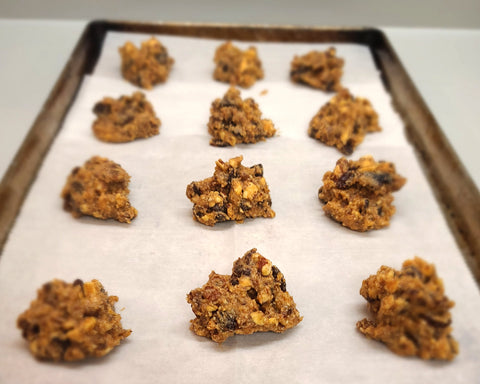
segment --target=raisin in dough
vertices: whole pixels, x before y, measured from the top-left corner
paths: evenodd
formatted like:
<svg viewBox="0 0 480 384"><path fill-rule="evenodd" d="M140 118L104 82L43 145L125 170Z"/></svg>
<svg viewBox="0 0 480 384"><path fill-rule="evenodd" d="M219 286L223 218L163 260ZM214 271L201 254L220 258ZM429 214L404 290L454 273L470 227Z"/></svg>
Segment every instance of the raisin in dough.
<svg viewBox="0 0 480 384"><path fill-rule="evenodd" d="M378 123L378 116L370 102L366 99L355 97L346 89L343 89L327 103L321 107L317 113L312 119L309 125L308 132L309 136L318 140L329 146L334 146L343 153L347 155L352 154L355 148L363 141L367 133L382 131Z"/></svg>
<svg viewBox="0 0 480 384"><path fill-rule="evenodd" d="M314 88L320 89L328 92L341 90L340 81L343 71L344 60L336 56L336 49L331 47L324 52L316 51L311 51L302 56L295 56L291 63L290 77L293 82L302 83Z"/></svg>
<svg viewBox="0 0 480 384"><path fill-rule="evenodd" d="M356 161L343 158L339 159L333 172L326 172L323 178L323 185L319 190L319 200L326 205L322 208L326 214L343 225L353 230L360 231L365 231L373 229L379 229L389 225L390 218L395 212L395 208L392 204L394 199L392 192L397 191L405 184L406 179L396 173L394 164L387 162L377 162L370 156L365 156Z"/></svg>
<svg viewBox="0 0 480 384"><path fill-rule="evenodd" d="M37 358L42 360L65 361L80 360L89 357L101 357L108 353L124 339L131 334L131 330L124 330L121 324L121 316L115 312L114 304L118 301L118 297L108 295L100 282L96 280L84 283L80 280L76 280L72 285L60 280L54 280L45 284L38 290L37 297L26 311L18 317L17 325L22 331L22 335L28 342L31 353Z"/></svg>
<svg viewBox="0 0 480 384"><path fill-rule="evenodd" d="M416 257L414 259L405 261L400 271L382 265L376 274L363 281L360 293L368 302L367 306L374 318L364 319L356 323L357 329L367 337L385 343L390 350L402 356L417 356L423 359L433 359L452 360L458 352L458 344L451 335L451 316L449 309L454 306L454 302L449 300L445 295L442 280L438 278L434 265L426 262L420 258Z"/></svg>
<svg viewBox="0 0 480 384"><path fill-rule="evenodd" d="M207 282L203 287L192 290L186 297L191 306L196 318L191 321L191 329L197 335L207 337L218 343L224 342L227 338L236 334L251 334L255 332L266 332L270 331L280 333L297 325L302 319L291 295L287 292L285 278L278 268L269 260L260 255L256 249L252 249L233 264L232 275L220 275L212 271Z"/></svg>
<svg viewBox="0 0 480 384"><path fill-rule="evenodd" d="M262 79L264 75L261 62L257 55L257 51L255 47L250 47L244 51L240 50L229 41L217 47L214 58L215 66L213 77L215 80L228 83L232 85L236 85L247 88L252 86L257 80Z"/></svg>
<svg viewBox="0 0 480 384"><path fill-rule="evenodd" d="M239 91L232 86L223 97L222 99L217 99L213 102L210 110L211 114L208 125L208 131L212 138L209 145L218 146L234 146L238 143L255 143L266 139L275 135L276 131L271 120L261 118L262 114L256 102L251 97L242 101Z"/></svg>
<svg viewBox="0 0 480 384"><path fill-rule="evenodd" d="M153 37L148 40L141 43L140 50L132 42L126 42L125 45L119 48L119 52L121 57L121 71L124 78L133 84L146 89L150 89L157 84L166 82L170 72L171 68L174 63L174 59L169 56L166 48L156 39Z"/></svg>
<svg viewBox="0 0 480 384"><path fill-rule="evenodd" d="M129 223L137 216L137 210L131 206L128 197L129 191L128 186L130 177L126 171L119 165L108 159L95 156L90 159L81 167L74 168L68 178L61 195L64 200L64 210L71 212L72 216L77 217L84 215L88 215L100 219L114 219L123 223Z"/></svg>
<svg viewBox="0 0 480 384"><path fill-rule="evenodd" d="M95 135L99 140L116 143L133 141L138 138L147 138L159 134L160 120L156 116L152 106L147 100L144 93L140 92L136 92L131 96L122 96L117 99L106 97L101 101L95 104L93 111L97 117L93 124L92 128Z"/></svg>
<svg viewBox="0 0 480 384"><path fill-rule="evenodd" d="M212 226L219 222L229 221L233 220L241 224L246 218L254 218L258 217L271 218L275 217L275 213L271 208L272 204L268 186L263 175L263 168L261 164L247 168L240 164L244 157L240 156L232 159L225 163L220 158L216 163L215 171L213 176L202 181L193 182L187 186L186 195L193 203L193 218L197 221L208 226Z"/></svg>

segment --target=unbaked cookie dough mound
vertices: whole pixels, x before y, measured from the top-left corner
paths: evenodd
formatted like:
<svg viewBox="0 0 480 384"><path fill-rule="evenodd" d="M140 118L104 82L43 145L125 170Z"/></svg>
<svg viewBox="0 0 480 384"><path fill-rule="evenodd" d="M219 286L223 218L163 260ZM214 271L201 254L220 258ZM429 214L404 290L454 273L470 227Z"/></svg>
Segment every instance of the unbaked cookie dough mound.
<svg viewBox="0 0 480 384"><path fill-rule="evenodd" d="M244 51L241 50L228 41L218 47L215 53L214 60L216 66L213 75L214 80L228 83L232 85L237 85L246 88L251 87L257 80L262 79L264 75L261 62L257 54L256 48L252 46Z"/></svg>
<svg viewBox="0 0 480 384"><path fill-rule="evenodd" d="M132 42L126 42L125 45L119 48L119 52L121 57L121 71L124 78L133 84L146 89L150 89L157 84L166 82L172 67L174 63L174 59L169 56L166 48L156 38L152 37L150 39L141 43L140 50Z"/></svg>
<svg viewBox="0 0 480 384"><path fill-rule="evenodd" d="M262 119L262 114L256 102L251 98L242 100L239 90L231 86L222 99L217 99L213 102L210 110L211 114L208 125L208 131L212 138L209 145L218 146L234 146L238 143L250 144L262 141L275 135L276 131L271 120L266 119Z"/></svg>
<svg viewBox="0 0 480 384"><path fill-rule="evenodd" d="M64 209L70 212L75 217L80 217L83 215L88 215L100 219L114 219L123 223L130 223L137 215L137 210L131 206L128 197L129 191L128 186L130 179L129 174L118 164L106 158L95 156L90 159L81 167L77 167L72 170L62 191L61 196L64 200Z"/></svg>
<svg viewBox="0 0 480 384"><path fill-rule="evenodd" d="M366 133L377 132L382 130L378 122L378 116L371 104L368 100L351 95L347 89L343 89L327 103L321 107L317 113L312 119L309 125L308 132L309 136L318 140L329 146L334 146L341 152L346 155L352 154L355 148L363 141Z"/></svg>
<svg viewBox="0 0 480 384"><path fill-rule="evenodd" d="M290 77L293 82L301 83L328 92L341 90L340 80L343 73L344 60L336 56L336 49L331 47L324 52L318 51L311 51L302 56L295 56L291 63Z"/></svg>
<svg viewBox="0 0 480 384"><path fill-rule="evenodd" d="M95 135L99 140L117 143L133 141L138 138L147 138L159 134L159 128L162 122L157 117L151 104L146 98L144 93L140 92L136 92L129 96L122 96L117 99L106 97L101 101L95 104L93 111L97 117L93 124L92 128Z"/></svg>
<svg viewBox="0 0 480 384"><path fill-rule="evenodd" d="M367 301L367 305L373 317L372 319L364 319L356 323L357 329L367 337L384 343L392 351L403 356L417 356L423 359L431 359L452 360L458 352L458 344L451 334L451 315L449 310L454 306L454 302L449 300L445 295L442 280L438 278L434 265L426 262L420 258L416 257L414 259L405 261L400 271L382 265L376 274L363 281L360 293Z"/></svg>
<svg viewBox="0 0 480 384"><path fill-rule="evenodd" d="M227 338L236 334L251 334L255 332L266 332L270 331L280 333L295 326L302 320L292 296L287 292L285 278L278 268L269 260L258 253L256 249L252 249L234 263L231 275L220 275L212 271L207 282L203 287L192 290L186 297L191 306L196 318L191 321L191 329L197 335L207 337L218 343L224 342Z"/></svg>
<svg viewBox="0 0 480 384"><path fill-rule="evenodd" d="M243 157L239 156L224 162L220 158L217 162L213 176L204 180L190 183L187 187L186 195L193 203L193 218L197 221L208 226L212 226L219 222L234 221L241 223L247 218L255 218L259 217L270 218L275 217L275 213L271 208L272 203L268 186L263 175L263 167L260 163L251 167L246 167L241 164Z"/></svg>
<svg viewBox="0 0 480 384"><path fill-rule="evenodd" d="M395 208L392 204L394 199L392 192L397 191L406 183L406 179L396 173L394 164L382 161L377 162L370 156L365 156L356 161L341 158L337 162L333 172L326 172L323 178L323 185L319 190L319 200L326 205L322 208L326 214L346 227L361 232L373 229L378 229L388 226L390 218L395 212Z"/></svg>
<svg viewBox="0 0 480 384"><path fill-rule="evenodd" d="M105 355L131 334L131 330L124 330L121 324L121 316L115 312L114 304L118 301L118 297L108 295L100 282L96 280L84 283L78 279L72 284L59 280L54 280L43 285L38 291L36 299L31 302L30 308L20 315L17 320L17 325L22 331L22 335L28 342L31 353L37 358L42 360L65 361L72 361L84 359L88 357L100 357Z"/></svg>

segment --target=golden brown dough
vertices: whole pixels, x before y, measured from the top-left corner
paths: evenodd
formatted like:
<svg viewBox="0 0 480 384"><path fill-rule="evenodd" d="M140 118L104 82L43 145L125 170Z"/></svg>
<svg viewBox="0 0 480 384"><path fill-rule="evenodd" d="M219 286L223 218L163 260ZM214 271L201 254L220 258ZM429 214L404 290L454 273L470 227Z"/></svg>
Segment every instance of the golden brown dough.
<svg viewBox="0 0 480 384"><path fill-rule="evenodd" d="M264 75L261 62L257 55L257 51L255 47L250 47L244 51L240 50L229 41L218 47L215 53L214 60L216 66L213 74L213 78L219 81L228 83L232 85L236 85L247 88L252 86L257 80L262 79Z"/></svg>
<svg viewBox="0 0 480 384"><path fill-rule="evenodd" d="M204 180L190 183L187 187L186 196L194 203L193 210L193 218L204 225L212 226L219 222L234 220L238 223L242 223L246 218L254 218L258 217L273 218L276 214L271 208L272 204L268 186L263 175L263 166L259 164L248 168L240 164L244 157L240 156L231 159L226 163L219 159L216 163L215 171L213 176Z"/></svg>
<svg viewBox="0 0 480 384"><path fill-rule="evenodd" d="M395 212L395 208L392 204L394 199L392 192L399 190L405 183L406 179L396 173L394 164L387 162L377 162L370 156L365 156L356 161L343 158L339 159L333 172L326 172L323 178L323 185L319 190L319 200L326 205L322 208L326 214L343 225L353 230L360 231L365 231L373 229L379 229L389 225L389 219Z"/></svg>
<svg viewBox="0 0 480 384"><path fill-rule="evenodd" d="M121 71L124 78L133 84L146 89L151 89L154 85L165 82L169 75L171 68L174 63L174 59L169 56L166 48L156 38L152 37L150 39L141 43L140 50L132 42L126 42L125 45L119 48L119 52L121 57Z"/></svg>
<svg viewBox="0 0 480 384"><path fill-rule="evenodd" d="M65 361L80 360L89 357L101 357L108 353L124 339L131 334L131 330L126 330L122 328L120 315L115 312L114 304L118 301L118 297L108 295L99 281L95 280L85 283L80 280L76 280L71 284L58 280L54 280L45 284L38 290L37 297L26 311L18 317L17 325L22 331L23 337L28 341L30 351L36 358L44 360Z"/></svg>
<svg viewBox="0 0 480 384"><path fill-rule="evenodd" d="M238 143L255 143L266 139L275 135L276 131L271 120L261 118L262 114L256 102L251 98L241 99L239 90L231 86L222 99L217 99L213 102L210 110L211 114L208 125L208 131L212 137L209 145L218 146L234 146Z"/></svg>
<svg viewBox="0 0 480 384"><path fill-rule="evenodd" d="M129 96L122 96L117 99L106 97L101 101L95 104L93 111L98 117L94 122L92 128L95 135L99 140L116 143L133 141L138 138L147 138L159 134L160 120L156 116L152 106L146 98L144 93L140 92L136 92Z"/></svg>
<svg viewBox="0 0 480 384"><path fill-rule="evenodd" d="M277 267L269 260L260 255L254 247L233 264L232 275L221 275L211 272L208 282L202 287L191 291L187 296L187 300L191 305L196 318L191 321L191 328L197 335L207 337L218 343L224 342L227 338L236 334L251 334L255 332L265 332L269 331L280 333L297 325L302 319L291 296L286 289L286 283L283 275Z"/></svg>
<svg viewBox="0 0 480 384"><path fill-rule="evenodd" d="M420 258L416 257L412 260L404 261L401 272L383 265L376 274L363 281L360 293L368 302L367 306L373 316L371 320L365 318L356 324L358 330L367 337L385 343L388 348L399 355L408 356L417 356L423 359L433 359L452 360L458 352L458 344L451 334L451 316L449 309L454 306L454 302L449 300L445 295L442 280L438 278L433 264L429 264Z"/></svg>
<svg viewBox="0 0 480 384"><path fill-rule="evenodd" d="M317 113L312 119L309 125L308 133L311 137L321 141L327 145L336 147L343 153L347 155L352 154L354 150L363 140L367 133L382 131L378 123L378 116L369 101L366 99L355 97L346 89L343 89L327 103L321 107Z"/></svg>
<svg viewBox="0 0 480 384"><path fill-rule="evenodd" d="M129 223L137 216L137 210L131 206L128 197L129 192L128 185L131 178L126 171L119 165L108 159L95 156L86 162L83 167L77 167L72 170L62 191L61 196L64 200L64 210L71 212L72 216L77 217L84 215L88 215L100 219L114 219L123 223Z"/></svg>
<svg viewBox="0 0 480 384"><path fill-rule="evenodd" d="M343 73L344 60L336 56L336 49L331 47L324 52L318 51L311 51L302 56L295 56L291 63L290 77L292 81L305 84L315 88L323 90L328 92L341 90L340 80Z"/></svg>

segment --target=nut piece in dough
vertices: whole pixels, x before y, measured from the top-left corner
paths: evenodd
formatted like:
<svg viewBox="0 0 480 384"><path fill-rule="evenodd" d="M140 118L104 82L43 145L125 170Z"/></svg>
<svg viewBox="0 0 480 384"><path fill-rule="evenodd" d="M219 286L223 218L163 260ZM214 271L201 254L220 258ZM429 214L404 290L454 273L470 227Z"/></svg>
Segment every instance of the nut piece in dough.
<svg viewBox="0 0 480 384"><path fill-rule="evenodd" d="M367 337L385 343L390 350L402 356L417 356L423 359L433 359L452 360L458 352L458 344L451 335L451 316L449 309L454 306L454 302L449 300L445 295L442 280L438 278L433 264L429 264L420 258L416 257L412 260L404 261L401 272L383 265L376 274L363 281L360 293L368 302L367 306L373 316L372 320L364 319L356 323L357 329Z"/></svg>
<svg viewBox="0 0 480 384"><path fill-rule="evenodd" d="M259 141L263 141L267 138L271 137L277 132L271 120L261 118L262 114L256 102L251 98L241 99L239 90L231 86L222 99L217 99L213 102L210 110L211 114L208 125L208 131L212 137L209 145L218 146L234 146L238 143L255 143Z"/></svg>
<svg viewBox="0 0 480 384"><path fill-rule="evenodd" d="M64 210L71 212L72 216L77 217L84 215L88 215L100 219L114 219L123 223L130 223L137 215L137 210L131 206L128 197L129 192L128 185L131 178L126 171L119 165L108 159L95 156L86 162L83 167L78 167L74 168L69 176L60 196L64 199Z"/></svg>
<svg viewBox="0 0 480 384"><path fill-rule="evenodd" d="M366 99L355 97L346 89L343 89L327 103L321 107L317 113L312 119L309 125L308 133L311 137L321 141L327 145L334 146L340 150L343 154L348 155L352 154L354 150L363 140L366 133L382 131L378 123L378 116L370 102Z"/></svg>
<svg viewBox="0 0 480 384"><path fill-rule="evenodd" d="M155 38L151 37L150 39L141 43L140 50L132 42L126 42L125 45L119 48L119 52L121 57L121 71L124 78L133 84L146 89L150 89L155 85L159 83L164 83L167 79L175 59L169 57L167 49Z"/></svg>
<svg viewBox="0 0 480 384"><path fill-rule="evenodd" d="M264 75L261 62L257 55L257 51L255 47L250 47L244 51L241 50L228 41L218 47L215 53L214 60L216 66L213 74L213 78L219 81L228 83L246 88L251 87L258 79L262 79Z"/></svg>
<svg viewBox="0 0 480 384"><path fill-rule="evenodd" d="M324 52L318 51L311 51L302 56L295 56L291 63L290 77L292 81L309 85L309 86L329 92L333 91L337 91L341 89L340 81L343 71L344 60L336 56L336 49L331 47Z"/></svg>
<svg viewBox="0 0 480 384"><path fill-rule="evenodd" d="M93 111L98 117L94 122L92 128L95 135L99 140L116 143L133 141L138 138L147 138L159 134L160 120L156 116L152 106L147 100L144 93L140 92L136 92L129 96L122 96L118 99L114 99L110 97L106 97L101 101L95 104Z"/></svg>
<svg viewBox="0 0 480 384"><path fill-rule="evenodd" d="M275 217L275 213L271 208L272 204L267 183L263 175L263 166L258 164L248 168L240 164L244 157L240 156L231 159L226 163L219 159L216 163L215 171L213 176L202 181L192 182L187 186L186 195L194 203L193 210L193 218L200 223L211 226L219 222L234 220L238 223L242 223L246 218L254 218L258 217L271 218Z"/></svg>
<svg viewBox="0 0 480 384"><path fill-rule="evenodd" d="M30 308L20 315L17 320L17 325L22 331L22 335L28 342L31 353L40 360L69 361L79 360L89 357L101 357L108 353L124 339L131 334L131 330L126 330L122 328L120 315L115 312L114 304L118 301L118 297L108 295L99 281L95 280L84 283L78 279L72 284L59 280L54 280L45 284L38 290L36 299L31 302Z"/></svg>
<svg viewBox="0 0 480 384"><path fill-rule="evenodd" d="M280 333L297 325L302 319L297 309L293 299L287 291L284 276L276 266L269 260L260 255L254 247L233 264L232 276L220 275L212 271L206 284L202 287L191 291L187 296L187 300L191 305L196 318L191 321L191 329L197 335L207 337L218 343L224 342L227 338L236 334L251 334L255 332L266 332L270 331Z"/></svg>
<svg viewBox="0 0 480 384"><path fill-rule="evenodd" d="M406 179L396 173L395 166L391 163L382 161L377 162L370 156L365 156L356 161L343 158L339 159L333 172L326 172L323 178L323 185L319 190L319 200L326 205L322 208L326 214L350 229L362 232L373 229L379 229L389 225L389 219L395 212L395 208L392 204L394 199L392 192L397 191L405 184Z"/></svg>

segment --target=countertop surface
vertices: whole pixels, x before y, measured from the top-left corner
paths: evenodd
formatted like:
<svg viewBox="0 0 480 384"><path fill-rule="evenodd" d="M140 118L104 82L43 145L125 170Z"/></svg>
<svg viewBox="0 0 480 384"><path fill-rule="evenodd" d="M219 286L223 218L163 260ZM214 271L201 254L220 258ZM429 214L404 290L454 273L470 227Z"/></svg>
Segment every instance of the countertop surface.
<svg viewBox="0 0 480 384"><path fill-rule="evenodd" d="M400 28L381 27L393 46L399 57L455 151L478 187L480 183L480 163L477 149L480 144L480 132L478 125L480 110L478 103L480 96L480 30ZM2 47L2 53L0 61L0 82L2 89L0 96L0 178L4 175L52 88L87 23L83 21L15 20L0 19L0 43Z"/></svg>

